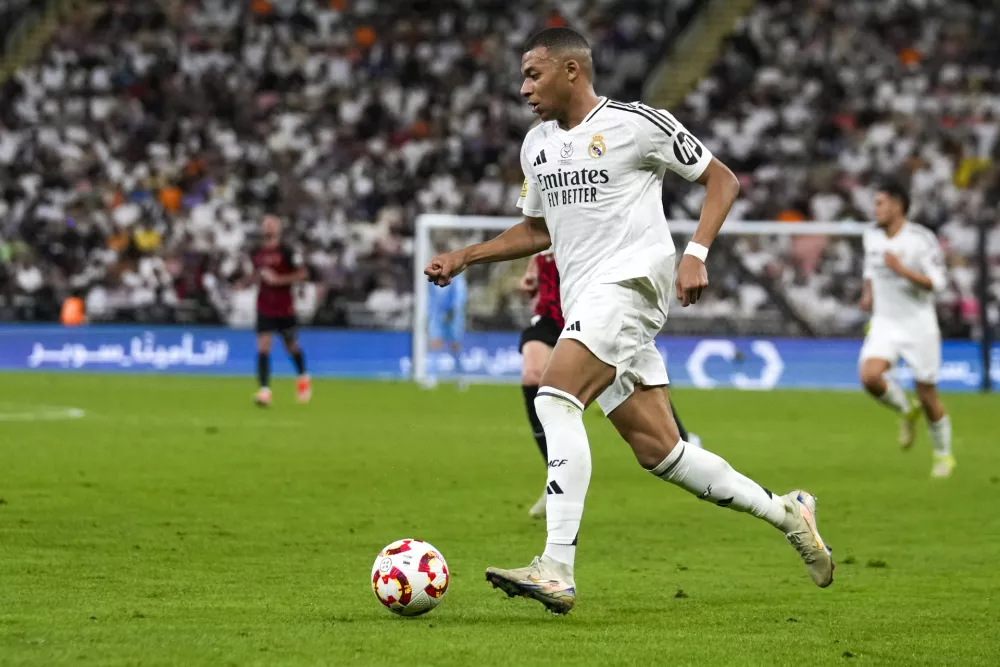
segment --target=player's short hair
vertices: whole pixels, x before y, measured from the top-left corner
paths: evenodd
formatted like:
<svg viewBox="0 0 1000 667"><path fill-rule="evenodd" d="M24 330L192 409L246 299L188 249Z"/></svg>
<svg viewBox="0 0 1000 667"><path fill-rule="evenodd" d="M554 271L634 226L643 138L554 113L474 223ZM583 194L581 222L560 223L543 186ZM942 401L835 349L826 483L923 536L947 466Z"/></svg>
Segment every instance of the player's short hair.
<svg viewBox="0 0 1000 667"><path fill-rule="evenodd" d="M550 27L542 30L530 37L524 46L523 52L526 53L540 47L544 47L551 51L580 50L590 51L590 46L586 39L579 33L567 27Z"/></svg>
<svg viewBox="0 0 1000 667"><path fill-rule="evenodd" d="M899 202L905 215L907 213L910 205L910 198L908 190L901 181L891 180L880 184L877 191L885 194Z"/></svg>

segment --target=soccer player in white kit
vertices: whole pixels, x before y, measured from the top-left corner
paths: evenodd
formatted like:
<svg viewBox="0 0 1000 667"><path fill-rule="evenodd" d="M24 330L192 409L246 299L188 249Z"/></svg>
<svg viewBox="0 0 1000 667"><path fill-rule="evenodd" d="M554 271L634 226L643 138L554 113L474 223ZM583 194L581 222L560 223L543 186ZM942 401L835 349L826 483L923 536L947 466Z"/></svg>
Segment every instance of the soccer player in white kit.
<svg viewBox="0 0 1000 667"><path fill-rule="evenodd" d="M934 291L945 287L946 279L943 257L936 237L930 230L905 220L909 204L908 193L899 184L889 183L876 193L875 214L876 226L864 235L864 284L861 309L872 312L869 330L860 354L859 365L861 381L870 394L900 415L901 421L899 444L906 450L913 444L915 423L922 409L927 418L930 435L934 446L932 477L949 477L956 464L951 449L951 423L935 388L941 361L941 337L935 308ZM886 373L902 358L912 370L919 402L910 402L901 386Z"/></svg>
<svg viewBox="0 0 1000 667"><path fill-rule="evenodd" d="M704 259L740 190L737 178L670 114L637 103L625 104L595 95L592 80L593 67L590 47L582 36L568 28L549 28L533 36L525 46L521 67L524 79L520 92L543 122L528 132L520 154L527 185L518 202L526 218L492 240L434 258L424 270L430 281L443 286L471 264L511 260L554 248L566 324L542 376L534 404L548 445L547 539L544 553L528 566L514 569L487 568L486 579L509 594L533 598L555 613L568 613L576 599L573 570L578 534L591 473L591 457L582 415L586 406L596 400L644 468L658 478L678 486L704 500L756 516L778 528L801 555L814 582L823 588L832 582L833 560L816 527L814 497L801 490L778 496L738 472L719 456L681 441L668 404L666 369L653 341L665 324L668 304L675 291L683 307L697 302L708 281ZM668 170L707 188L700 222L674 277L675 250L662 207L662 181Z"/></svg>

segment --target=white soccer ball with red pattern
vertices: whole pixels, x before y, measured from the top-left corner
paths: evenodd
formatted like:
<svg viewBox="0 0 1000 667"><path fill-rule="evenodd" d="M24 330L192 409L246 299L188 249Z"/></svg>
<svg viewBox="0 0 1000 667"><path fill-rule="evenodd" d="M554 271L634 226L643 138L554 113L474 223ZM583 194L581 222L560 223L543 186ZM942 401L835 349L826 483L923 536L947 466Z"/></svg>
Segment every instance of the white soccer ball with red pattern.
<svg viewBox="0 0 1000 667"><path fill-rule="evenodd" d="M403 539L392 543L383 549L376 559L372 571L371 581L374 594L381 604L394 613L404 616L414 616L426 613L438 605L447 591L449 580L448 566L440 552L428 543L415 539Z"/></svg>

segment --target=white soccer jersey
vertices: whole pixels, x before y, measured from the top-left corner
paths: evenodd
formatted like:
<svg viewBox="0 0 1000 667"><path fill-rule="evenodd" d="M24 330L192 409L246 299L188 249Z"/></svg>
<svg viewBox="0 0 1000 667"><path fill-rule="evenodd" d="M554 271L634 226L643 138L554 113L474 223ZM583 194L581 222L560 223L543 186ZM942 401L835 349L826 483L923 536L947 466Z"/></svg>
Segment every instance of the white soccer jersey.
<svg viewBox="0 0 1000 667"><path fill-rule="evenodd" d="M867 231L863 238L865 252L863 277L871 281L873 294L872 329L882 329L908 333L909 337L933 333L939 335L934 294L945 286L946 278L942 253L935 234L923 226L906 222L896 235L890 239L882 229L875 227ZM884 256L887 251L895 254L904 266L928 276L933 284L934 291L922 289L885 266Z"/></svg>
<svg viewBox="0 0 1000 667"><path fill-rule="evenodd" d="M662 208L662 181L668 169L692 182L702 175L713 155L670 114L638 103L621 103L603 97L580 125L568 131L560 128L555 120L542 123L527 132L520 155L525 181L518 204L525 216L544 217L551 237L559 273L563 312L569 312L584 288L595 282L609 283L639 277L648 277L656 288L660 308L666 313L672 279L674 246Z"/></svg>

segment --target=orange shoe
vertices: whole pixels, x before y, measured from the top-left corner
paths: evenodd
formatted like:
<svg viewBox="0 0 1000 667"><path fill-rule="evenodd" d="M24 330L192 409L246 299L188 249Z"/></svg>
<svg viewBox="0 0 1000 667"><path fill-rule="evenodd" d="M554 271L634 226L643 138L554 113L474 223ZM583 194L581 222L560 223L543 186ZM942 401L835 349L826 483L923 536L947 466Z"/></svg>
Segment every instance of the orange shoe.
<svg viewBox="0 0 1000 667"><path fill-rule="evenodd" d="M255 395L254 400L255 404L261 407L269 407L271 403L271 390L266 387L261 387Z"/></svg>
<svg viewBox="0 0 1000 667"><path fill-rule="evenodd" d="M296 387L297 389L297 396L300 403L308 403L311 398L311 381L309 375L303 375L298 378Z"/></svg>

